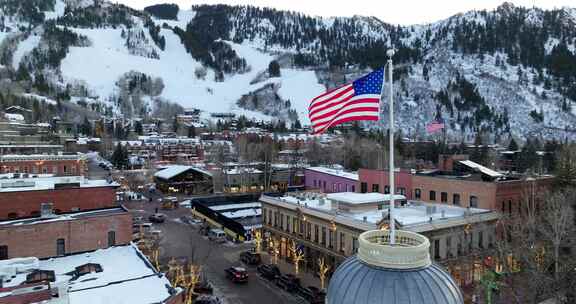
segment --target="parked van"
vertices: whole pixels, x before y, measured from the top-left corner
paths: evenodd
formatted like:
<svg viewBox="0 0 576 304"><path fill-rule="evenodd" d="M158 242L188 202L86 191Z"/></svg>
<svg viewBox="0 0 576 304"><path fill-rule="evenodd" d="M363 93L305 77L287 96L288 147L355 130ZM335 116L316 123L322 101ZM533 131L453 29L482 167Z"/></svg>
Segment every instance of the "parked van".
<svg viewBox="0 0 576 304"><path fill-rule="evenodd" d="M208 234L208 238L212 241L216 241L217 242L222 243L226 241L226 234L223 230L219 229L211 229Z"/></svg>

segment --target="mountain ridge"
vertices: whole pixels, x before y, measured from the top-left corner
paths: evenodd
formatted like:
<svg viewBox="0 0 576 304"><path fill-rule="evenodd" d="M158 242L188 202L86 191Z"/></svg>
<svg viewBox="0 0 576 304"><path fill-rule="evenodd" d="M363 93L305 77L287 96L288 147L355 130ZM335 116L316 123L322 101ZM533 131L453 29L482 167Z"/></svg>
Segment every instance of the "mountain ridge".
<svg viewBox="0 0 576 304"><path fill-rule="evenodd" d="M123 115L127 117L146 117L153 113L156 100L169 101L204 110L207 118L210 112L230 112L265 120L306 121L306 104L310 99L328 89L346 82L386 62L385 50L391 45L398 49L395 61L398 65L395 81L398 104L398 126L410 137L426 138L425 124L440 116L448 122L447 136L469 141L478 133L487 134L491 142L511 137L573 137L571 132L562 132L557 129L574 129L576 118L572 104L576 99L575 70L576 8L554 10L528 9L505 4L492 11L470 11L427 25L393 26L373 17L355 16L347 18L317 18L298 13L246 6L206 5L193 6L191 11L177 10L179 20L151 18L149 10L139 11L100 0L48 0L53 2L52 11L40 21L37 13L17 13L18 9L9 10L1 6L0 61L8 71L8 78L20 84L27 79L32 85L22 85L22 91L55 98L59 95L73 102L83 100L98 106L102 115ZM154 84L153 89L118 87L133 77L135 72L146 75L145 87ZM270 76L268 66L274 60L281 62L280 75ZM85 58L93 57L105 67L88 70ZM15 51L8 47L9 38L19 41ZM40 92L37 87L48 87L47 92ZM33 6L37 0L24 0ZM47 38L47 30L56 33ZM17 6L18 1L6 0Z"/></svg>

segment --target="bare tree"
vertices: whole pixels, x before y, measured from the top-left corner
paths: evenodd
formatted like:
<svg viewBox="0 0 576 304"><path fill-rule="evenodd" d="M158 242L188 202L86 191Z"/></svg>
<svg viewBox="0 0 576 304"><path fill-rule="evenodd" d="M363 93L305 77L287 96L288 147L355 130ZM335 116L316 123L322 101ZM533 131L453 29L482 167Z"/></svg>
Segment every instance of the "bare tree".
<svg viewBox="0 0 576 304"><path fill-rule="evenodd" d="M561 261L560 256L560 248L568 238L569 234L574 230L574 212L571 205L576 198L576 194L573 189L554 193L547 199L544 208L541 231L546 238L551 244L553 251L554 273L555 279L558 280L560 273L560 265Z"/></svg>

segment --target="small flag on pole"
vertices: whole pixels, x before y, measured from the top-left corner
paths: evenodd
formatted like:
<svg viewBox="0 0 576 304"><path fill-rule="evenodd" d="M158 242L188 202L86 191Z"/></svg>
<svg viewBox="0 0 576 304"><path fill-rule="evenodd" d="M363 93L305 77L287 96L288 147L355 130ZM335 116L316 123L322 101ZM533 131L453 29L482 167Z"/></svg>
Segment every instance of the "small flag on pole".
<svg viewBox="0 0 576 304"><path fill-rule="evenodd" d="M427 125L426 128L427 133L434 133L444 128L445 126L443 119L440 118Z"/></svg>
<svg viewBox="0 0 576 304"><path fill-rule="evenodd" d="M314 134L320 134L326 131L330 127L347 122L364 120L371 121L375 121L379 120L379 106L384 78L384 68L380 68L369 74L351 83L325 93L312 100L309 109L309 116L312 126Z"/></svg>

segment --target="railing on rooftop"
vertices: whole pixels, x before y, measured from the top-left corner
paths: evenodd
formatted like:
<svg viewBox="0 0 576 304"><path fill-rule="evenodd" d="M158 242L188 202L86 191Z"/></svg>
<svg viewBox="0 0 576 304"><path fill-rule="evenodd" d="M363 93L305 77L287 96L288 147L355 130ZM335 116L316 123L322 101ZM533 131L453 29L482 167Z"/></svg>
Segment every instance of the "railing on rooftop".
<svg viewBox="0 0 576 304"><path fill-rule="evenodd" d="M358 258L367 264L380 267L394 269L411 269L430 266L431 262L429 251L430 244L428 238L422 235L416 233L400 230L396 230L396 241L394 245L390 245L390 234L389 230L375 230L362 233L359 237L359 243Z"/></svg>

